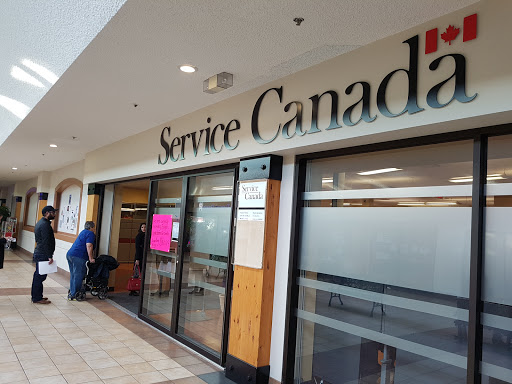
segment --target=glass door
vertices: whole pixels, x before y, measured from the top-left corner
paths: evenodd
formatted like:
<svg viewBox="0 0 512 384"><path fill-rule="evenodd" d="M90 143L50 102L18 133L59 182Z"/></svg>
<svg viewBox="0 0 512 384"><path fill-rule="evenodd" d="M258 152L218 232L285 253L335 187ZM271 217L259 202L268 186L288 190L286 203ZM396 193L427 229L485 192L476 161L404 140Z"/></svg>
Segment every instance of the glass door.
<svg viewBox="0 0 512 384"><path fill-rule="evenodd" d="M141 312L141 316L186 344L222 364L226 351L227 320L229 316L225 303L230 302L229 288L231 272L229 259L232 230L235 173L235 169L226 171L153 181L151 187L150 206L148 211L145 253L145 266Z"/></svg>
<svg viewBox="0 0 512 384"><path fill-rule="evenodd" d="M214 355L220 357L223 338L225 303L228 270L229 248L231 237L231 228L234 172L189 177L185 221L183 248L182 279L177 333L187 340Z"/></svg>
<svg viewBox="0 0 512 384"><path fill-rule="evenodd" d="M144 286L141 314L167 329L171 329L173 310L173 305L178 255L178 244L182 199L182 178L178 178L152 182L152 199L154 203L151 210L148 214L148 229L149 239L146 243ZM168 232L164 233L162 227L168 227Z"/></svg>

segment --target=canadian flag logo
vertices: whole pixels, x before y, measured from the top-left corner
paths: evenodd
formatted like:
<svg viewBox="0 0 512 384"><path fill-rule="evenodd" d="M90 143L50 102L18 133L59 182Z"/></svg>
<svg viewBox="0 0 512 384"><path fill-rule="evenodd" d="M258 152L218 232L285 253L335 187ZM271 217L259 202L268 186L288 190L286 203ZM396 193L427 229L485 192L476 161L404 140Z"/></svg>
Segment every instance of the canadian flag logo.
<svg viewBox="0 0 512 384"><path fill-rule="evenodd" d="M477 14L473 14L464 18L463 25L463 42L469 41L475 39L477 36ZM437 28L427 31L426 33L425 54L436 52L438 48L438 29ZM450 24L446 29L441 35L441 37L445 43L451 44L459 35L460 29Z"/></svg>

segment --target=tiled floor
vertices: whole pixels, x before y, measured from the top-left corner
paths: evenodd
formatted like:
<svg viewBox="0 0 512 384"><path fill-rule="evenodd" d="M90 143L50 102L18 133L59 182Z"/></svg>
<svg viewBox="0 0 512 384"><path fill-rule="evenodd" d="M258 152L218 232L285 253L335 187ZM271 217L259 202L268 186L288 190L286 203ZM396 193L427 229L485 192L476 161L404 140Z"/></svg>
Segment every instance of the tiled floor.
<svg viewBox="0 0 512 384"><path fill-rule="evenodd" d="M219 372L218 368L210 364L200 356L176 343L171 339L146 324L122 311L107 301L102 301L89 296L85 302L67 302L68 278L59 274L49 275L44 284L44 294L53 302L49 305L35 305L30 302L30 289L34 268L29 258L18 252L6 251L4 266L0 271L0 384L5 383L165 383L187 384L206 383L199 376Z"/></svg>

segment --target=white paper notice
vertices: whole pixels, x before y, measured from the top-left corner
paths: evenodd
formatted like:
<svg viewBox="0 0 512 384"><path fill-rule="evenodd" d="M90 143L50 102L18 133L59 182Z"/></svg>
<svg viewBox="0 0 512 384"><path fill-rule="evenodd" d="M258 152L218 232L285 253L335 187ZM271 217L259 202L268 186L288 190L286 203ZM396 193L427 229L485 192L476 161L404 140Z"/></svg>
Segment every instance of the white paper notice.
<svg viewBox="0 0 512 384"><path fill-rule="evenodd" d="M238 214L238 220L241 221L264 221L265 219L265 209L239 209Z"/></svg>
<svg viewBox="0 0 512 384"><path fill-rule="evenodd" d="M53 273L56 273L57 271L57 264L55 261L51 264L50 265L48 261L40 261L39 263L38 261L39 274L42 275Z"/></svg>
<svg viewBox="0 0 512 384"><path fill-rule="evenodd" d="M242 181L240 182L238 202L239 204L239 208L265 208L266 202L267 180L262 181Z"/></svg>

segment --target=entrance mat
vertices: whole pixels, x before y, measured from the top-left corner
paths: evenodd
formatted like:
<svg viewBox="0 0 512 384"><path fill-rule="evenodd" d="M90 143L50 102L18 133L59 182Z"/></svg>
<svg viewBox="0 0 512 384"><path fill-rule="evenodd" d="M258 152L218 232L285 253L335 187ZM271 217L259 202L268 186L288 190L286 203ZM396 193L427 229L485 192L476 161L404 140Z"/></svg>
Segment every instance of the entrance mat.
<svg viewBox="0 0 512 384"><path fill-rule="evenodd" d="M108 298L127 310L137 315L139 306L139 302L140 296L129 296L129 292L125 292L115 293L109 292Z"/></svg>
<svg viewBox="0 0 512 384"><path fill-rule="evenodd" d="M209 373L196 376L198 377L204 381L209 384L234 384L236 383L232 381L225 377L225 373L223 372L212 372L214 373Z"/></svg>

